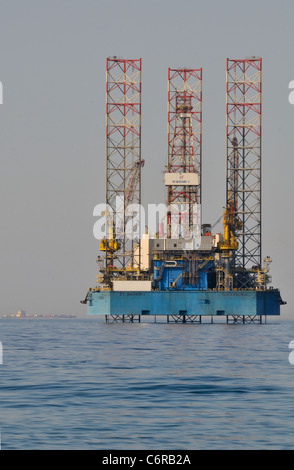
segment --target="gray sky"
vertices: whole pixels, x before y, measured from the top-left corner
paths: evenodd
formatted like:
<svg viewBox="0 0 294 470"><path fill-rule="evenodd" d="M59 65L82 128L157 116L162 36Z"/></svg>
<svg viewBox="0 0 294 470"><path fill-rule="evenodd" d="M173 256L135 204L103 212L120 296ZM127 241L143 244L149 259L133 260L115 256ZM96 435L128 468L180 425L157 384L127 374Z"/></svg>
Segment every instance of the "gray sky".
<svg viewBox="0 0 294 470"><path fill-rule="evenodd" d="M0 0L0 80L3 85L3 103L0 107L1 209L0 314L12 314L21 308L30 313L45 313L84 314L85 308L80 302L89 286L94 286L97 267L95 261L99 247L92 231L94 222L93 207L104 201L105 187L105 58L112 55L143 59L142 156L145 160L143 178L143 204L165 202L165 194L162 181L167 152L167 67L203 67L203 222L214 223L221 214L225 199L225 76L226 58L236 59L254 55L263 57L263 254L272 256L273 286L279 287L288 305L281 311L289 317L293 312L294 291L292 287L293 273L293 191L294 106L288 103L288 84L294 77L294 64L292 48L294 44L294 4L292 0L274 1L230 1L150 0L146 1L90 0Z"/></svg>

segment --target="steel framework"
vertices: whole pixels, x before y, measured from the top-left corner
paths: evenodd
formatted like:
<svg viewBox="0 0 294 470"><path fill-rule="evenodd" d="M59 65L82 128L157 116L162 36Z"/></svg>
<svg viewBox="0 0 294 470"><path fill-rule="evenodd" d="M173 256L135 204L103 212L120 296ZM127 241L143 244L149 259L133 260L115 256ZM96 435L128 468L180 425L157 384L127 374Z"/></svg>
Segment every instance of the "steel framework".
<svg viewBox="0 0 294 470"><path fill-rule="evenodd" d="M200 324L201 322L201 315L189 315L183 314L185 315L171 315L167 316L167 323L195 323Z"/></svg>
<svg viewBox="0 0 294 470"><path fill-rule="evenodd" d="M139 256L134 254L140 238L140 223L131 228L132 234L127 233L127 225L132 223L132 214L126 211L128 204L141 204L141 168L144 163L141 159L141 81L142 59L123 59L115 57L106 59L106 200L109 210L107 214L108 240L114 239L116 243L106 243L106 272L114 277L124 275L132 276L139 270Z"/></svg>
<svg viewBox="0 0 294 470"><path fill-rule="evenodd" d="M106 323L117 323L121 322L122 323L132 323L136 322L140 323L141 321L141 317L140 315L130 314L112 314L108 315L105 315L105 319Z"/></svg>
<svg viewBox="0 0 294 470"><path fill-rule="evenodd" d="M227 323L230 324L242 324L240 323L247 324L251 324L249 323L258 324L262 324L262 315L228 315L227 318ZM265 317L265 322L266 320L266 315Z"/></svg>
<svg viewBox="0 0 294 470"><path fill-rule="evenodd" d="M227 59L226 80L226 124L227 146L227 169L226 174L227 206L232 209L237 220L241 221L242 227L237 234L238 248L235 254L234 262L235 268L234 285L240 287L252 287L255 274L249 274L253 267L261 267L261 110L262 106L261 102L262 88L261 76L262 70L262 59L253 57L249 59L239 60Z"/></svg>
<svg viewBox="0 0 294 470"><path fill-rule="evenodd" d="M190 229L193 222L193 204L201 204L201 175L202 153L202 69L174 69L168 68L168 153L167 174L177 174L178 178L168 184L167 193L168 193L167 200L168 206L176 208L175 214L168 214L167 226L168 230L168 237L173 238L171 226L176 226L181 224L181 218L186 217L186 226ZM181 209L177 210L178 205L187 206L186 214L181 214ZM197 175L197 179L193 178L187 173ZM180 184L185 179L185 183Z"/></svg>

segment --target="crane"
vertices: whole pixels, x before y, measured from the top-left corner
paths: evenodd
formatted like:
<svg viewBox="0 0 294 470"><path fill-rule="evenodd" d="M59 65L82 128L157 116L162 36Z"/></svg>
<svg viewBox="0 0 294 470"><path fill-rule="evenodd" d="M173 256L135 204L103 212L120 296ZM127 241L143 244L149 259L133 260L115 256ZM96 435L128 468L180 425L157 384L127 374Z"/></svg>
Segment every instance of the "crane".
<svg viewBox="0 0 294 470"><path fill-rule="evenodd" d="M144 168L145 160L138 159L133 165L131 169L130 175L125 192L125 199L124 204L125 208L132 203L138 183L140 182L140 170L142 166ZM112 220L109 224L109 217L105 217L107 218L108 231L107 229L108 239L104 238L100 240L100 251L107 251L113 252L117 251L120 247L120 245L118 241L114 239L115 232L113 228L114 218ZM124 217L119 220L119 226L115 228L117 234L123 232Z"/></svg>

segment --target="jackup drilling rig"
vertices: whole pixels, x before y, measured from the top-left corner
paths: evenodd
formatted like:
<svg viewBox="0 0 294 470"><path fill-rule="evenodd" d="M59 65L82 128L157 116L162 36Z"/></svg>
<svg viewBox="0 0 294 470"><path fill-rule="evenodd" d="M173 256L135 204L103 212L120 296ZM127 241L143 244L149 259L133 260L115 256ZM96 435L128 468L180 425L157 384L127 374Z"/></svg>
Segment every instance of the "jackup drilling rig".
<svg viewBox="0 0 294 470"><path fill-rule="evenodd" d="M262 265L261 236L261 83L262 60L256 57L240 60L227 59L226 76L226 137L227 141L226 176L226 204L223 215L223 232L213 235L211 224L201 224L202 184L202 69L168 69L168 156L164 179L167 197L167 210L155 234L149 233L148 226L142 234L140 217L135 220L129 206L141 204L141 170L145 162L141 158L141 59L126 60L115 57L106 60L106 184L105 237L99 242L102 255L98 257L99 270L96 287L88 289L85 301L88 315L105 315L106 321L140 321L142 316L165 316L168 322L187 322L200 323L203 317L224 317L228 323L260 323L268 316L279 315L282 302L279 290L270 287L269 267L271 259L266 257Z"/></svg>

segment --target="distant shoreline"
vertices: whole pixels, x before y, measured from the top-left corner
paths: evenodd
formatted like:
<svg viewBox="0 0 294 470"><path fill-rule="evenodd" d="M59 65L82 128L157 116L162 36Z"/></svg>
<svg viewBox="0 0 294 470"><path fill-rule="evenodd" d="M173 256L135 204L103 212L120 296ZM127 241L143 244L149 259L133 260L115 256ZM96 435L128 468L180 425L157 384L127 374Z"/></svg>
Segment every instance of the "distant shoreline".
<svg viewBox="0 0 294 470"><path fill-rule="evenodd" d="M55 314L29 314L23 315L12 314L8 315L2 315L1 319L2 318L8 318L19 319L46 318L44 319L51 318L63 318L61 319L68 318L77 318L76 315L67 315L59 314L61 315Z"/></svg>

